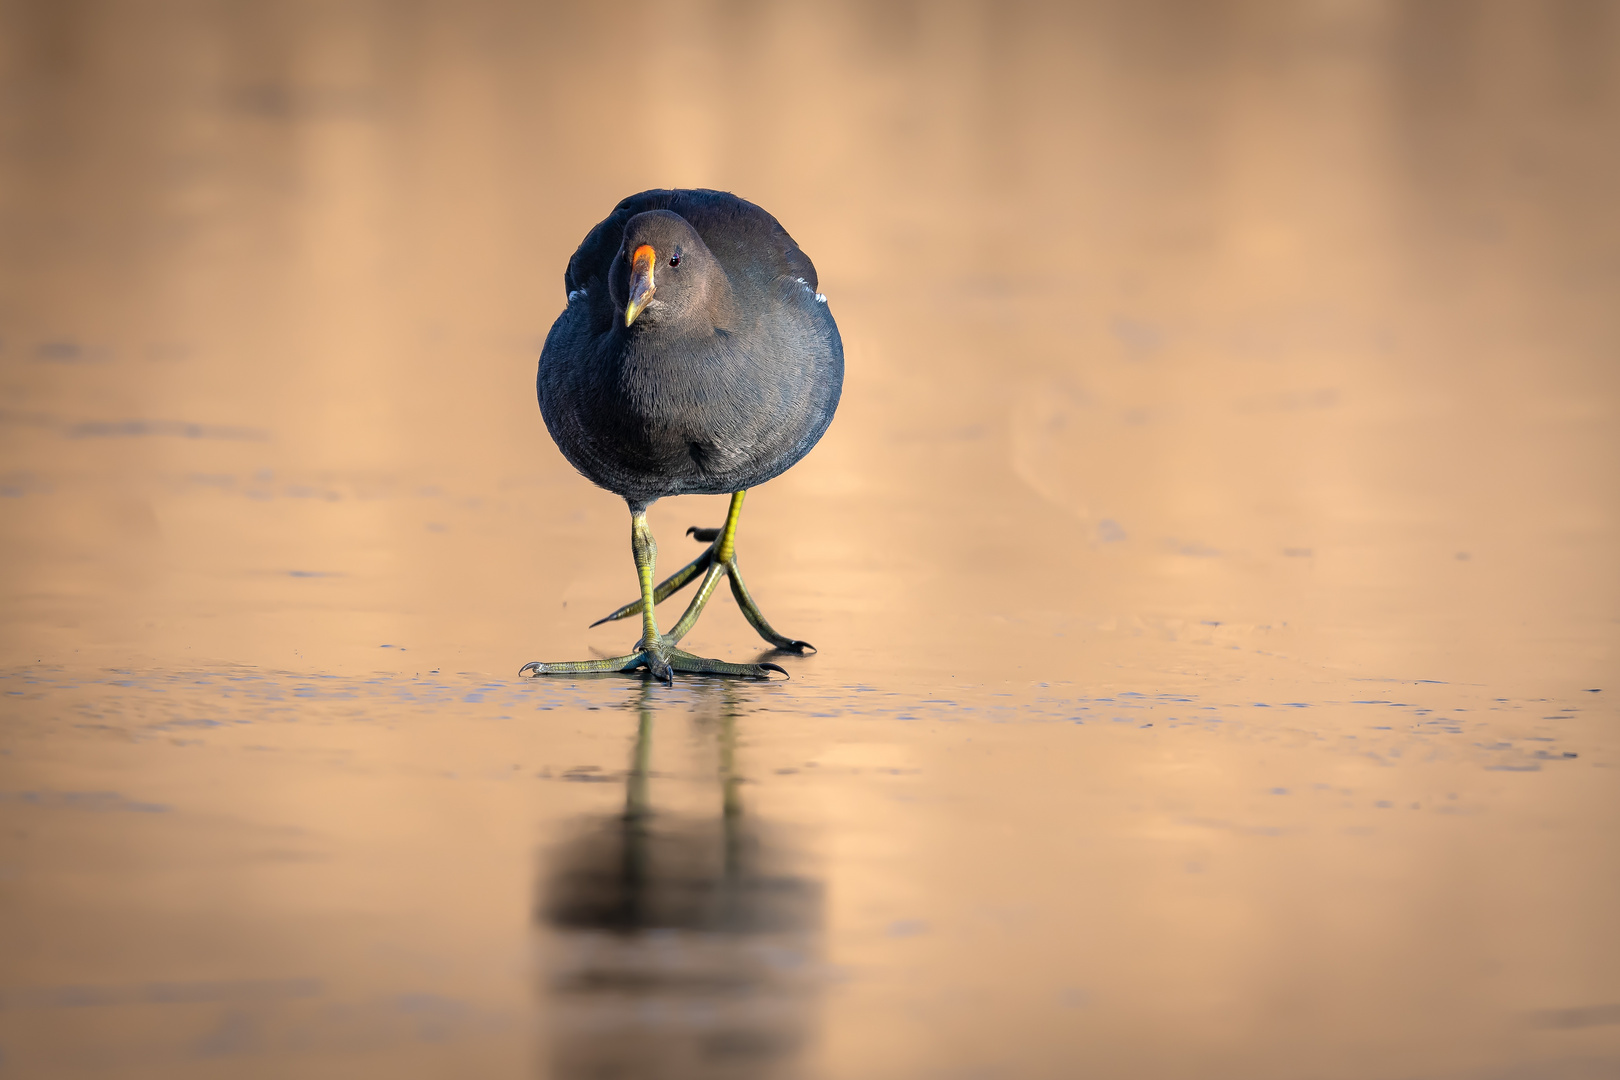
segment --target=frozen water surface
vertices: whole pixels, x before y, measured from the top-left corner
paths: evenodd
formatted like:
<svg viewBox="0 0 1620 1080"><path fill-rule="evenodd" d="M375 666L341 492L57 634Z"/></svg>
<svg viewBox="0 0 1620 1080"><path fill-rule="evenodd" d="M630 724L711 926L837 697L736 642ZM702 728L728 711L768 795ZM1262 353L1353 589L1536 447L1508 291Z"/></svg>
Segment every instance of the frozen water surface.
<svg viewBox="0 0 1620 1080"><path fill-rule="evenodd" d="M1615 679L1620 638L1620 9L1611 4L705 5L14 3L0 5L0 1072L5 1077L1062 1078L1570 1080L1620 1075L1620 754ZM849 353L844 407L818 450L749 499L738 540L753 591L776 627L821 647L775 683L514 678L521 663L622 653L634 626L585 627L634 594L625 507L572 473L543 431L532 376L573 246L621 195L660 185L727 187L772 209L814 258ZM683 529L720 523L723 499L683 498L652 509L666 571L698 553ZM723 659L762 655L729 595L718 595L687 644Z"/></svg>

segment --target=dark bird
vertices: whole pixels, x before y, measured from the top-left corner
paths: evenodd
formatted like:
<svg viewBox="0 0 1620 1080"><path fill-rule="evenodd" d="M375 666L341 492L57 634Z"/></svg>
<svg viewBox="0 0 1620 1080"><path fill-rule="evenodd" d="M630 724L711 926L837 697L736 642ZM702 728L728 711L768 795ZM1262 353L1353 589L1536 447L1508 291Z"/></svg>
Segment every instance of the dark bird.
<svg viewBox="0 0 1620 1080"><path fill-rule="evenodd" d="M644 631L632 654L600 660L525 664L519 675L646 669L654 677L672 683L674 671L763 677L785 670L775 664L736 664L702 658L678 649L723 574L750 624L776 648L802 653L814 647L775 632L757 608L738 570L735 535L745 492L792 467L819 441L832 419L841 395L843 356L839 331L818 286L815 266L771 214L732 194L710 190L651 190L626 198L586 236L564 272L567 305L547 337L539 362L537 392L545 424L562 453L586 478L626 499L632 516L631 542L642 596L592 625L641 613ZM667 495L724 493L733 496L723 528L687 530L711 547L659 586L653 587L656 546L645 516L649 505ZM653 607L702 573L699 589L673 630L660 634Z"/></svg>

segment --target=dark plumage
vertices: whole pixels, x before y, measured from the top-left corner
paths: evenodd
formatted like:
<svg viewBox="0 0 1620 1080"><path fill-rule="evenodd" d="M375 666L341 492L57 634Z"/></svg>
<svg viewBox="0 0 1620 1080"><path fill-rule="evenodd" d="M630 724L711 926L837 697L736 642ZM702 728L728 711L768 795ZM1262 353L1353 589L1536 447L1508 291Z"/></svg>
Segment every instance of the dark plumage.
<svg viewBox="0 0 1620 1080"><path fill-rule="evenodd" d="M775 219L760 207L727 193L705 190L653 190L629 197L587 235L564 273L569 304L548 335L539 363L537 390L544 421L562 453L587 479L626 498L634 508L668 495L731 493L766 482L795 464L817 443L832 419L841 394L843 363L841 336L824 300L818 298L816 267ZM644 242L659 253L654 298L628 328L624 321L633 252Z"/></svg>
<svg viewBox="0 0 1620 1080"><path fill-rule="evenodd" d="M766 640L780 648L804 653L810 645L775 632L759 612L742 581L733 543L744 492L790 468L814 446L830 424L842 392L843 358L839 331L821 295L814 265L770 213L729 193L707 190L654 190L626 198L583 240L564 273L568 305L547 336L539 364L536 389L546 425L563 454L587 478L627 499L632 513L632 547L641 583L641 599L615 611L608 620L643 614L643 633L636 652L608 660L524 665L537 674L646 668L656 677L672 679L674 671L764 676L775 664L737 665L691 656L675 646L695 622L719 577L725 574L744 614ZM713 543L706 553L654 589L652 575L656 549L644 512L653 501L674 494L733 494L725 527L698 532ZM658 632L653 605L703 573L698 593L670 634Z"/></svg>

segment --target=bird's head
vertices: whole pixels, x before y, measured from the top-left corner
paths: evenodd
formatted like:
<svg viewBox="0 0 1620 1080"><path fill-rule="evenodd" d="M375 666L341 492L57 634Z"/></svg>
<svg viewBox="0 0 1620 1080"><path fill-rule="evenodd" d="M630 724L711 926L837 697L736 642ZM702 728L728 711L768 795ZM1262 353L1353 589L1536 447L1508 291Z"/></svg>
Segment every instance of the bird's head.
<svg viewBox="0 0 1620 1080"><path fill-rule="evenodd" d="M625 328L676 325L693 321L713 322L713 310L724 300L725 274L704 242L684 217L664 209L638 214L627 223L622 243L609 277L610 292L617 309L622 312Z"/></svg>

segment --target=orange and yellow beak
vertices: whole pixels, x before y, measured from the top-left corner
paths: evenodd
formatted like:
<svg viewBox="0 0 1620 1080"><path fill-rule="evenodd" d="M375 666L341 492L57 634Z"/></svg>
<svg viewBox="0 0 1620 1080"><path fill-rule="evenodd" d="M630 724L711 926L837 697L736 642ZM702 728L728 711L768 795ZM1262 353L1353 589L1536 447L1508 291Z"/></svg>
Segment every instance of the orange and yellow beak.
<svg viewBox="0 0 1620 1080"><path fill-rule="evenodd" d="M656 253L652 245L642 244L633 253L629 295L625 310L625 326L629 327L650 302L655 290L654 271L657 259Z"/></svg>

